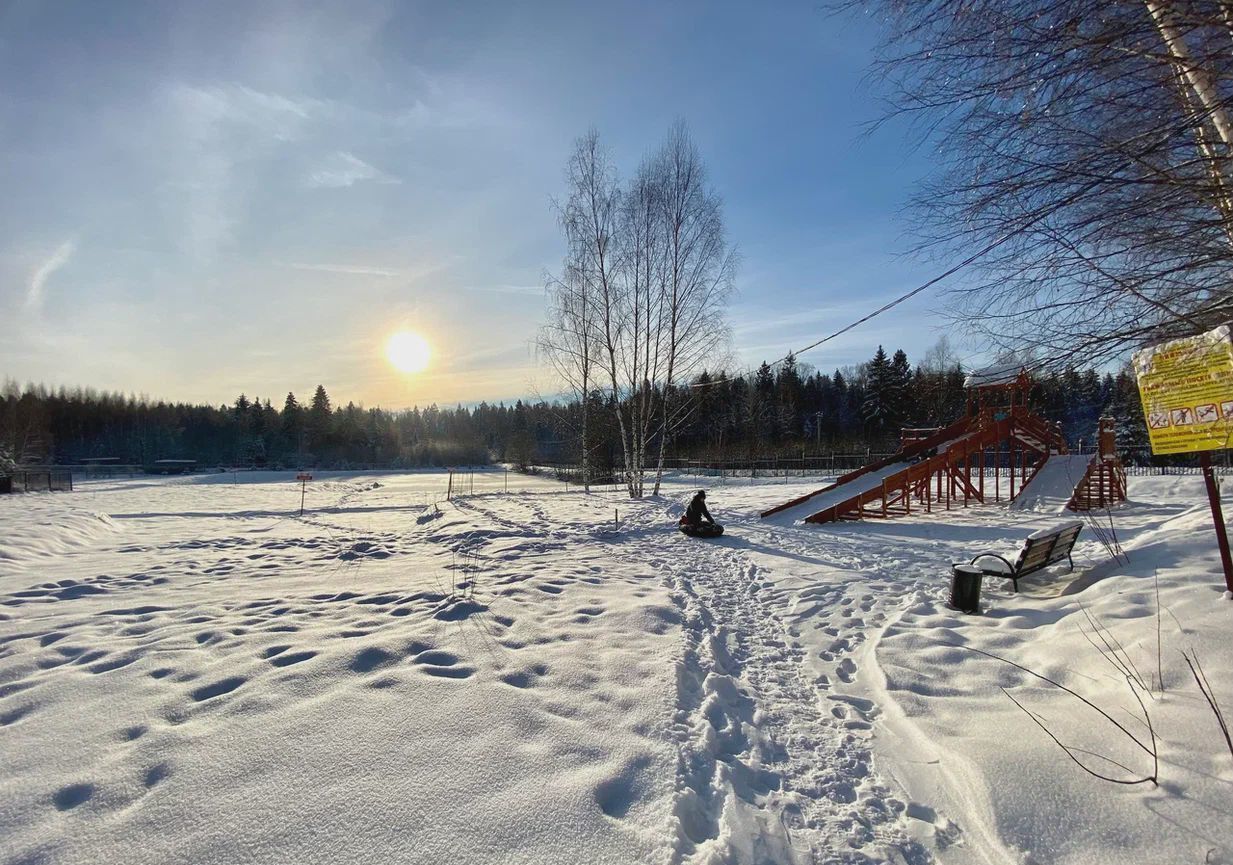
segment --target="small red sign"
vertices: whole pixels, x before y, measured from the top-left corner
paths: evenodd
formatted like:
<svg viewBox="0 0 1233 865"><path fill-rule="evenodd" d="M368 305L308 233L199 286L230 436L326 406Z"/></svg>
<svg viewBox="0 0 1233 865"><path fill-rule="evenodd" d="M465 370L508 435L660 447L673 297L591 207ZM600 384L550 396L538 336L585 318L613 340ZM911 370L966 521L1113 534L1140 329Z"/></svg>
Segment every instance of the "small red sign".
<svg viewBox="0 0 1233 865"><path fill-rule="evenodd" d="M305 473L300 473L302 474L297 474L296 479L298 481L310 481L314 478L311 474Z"/></svg>

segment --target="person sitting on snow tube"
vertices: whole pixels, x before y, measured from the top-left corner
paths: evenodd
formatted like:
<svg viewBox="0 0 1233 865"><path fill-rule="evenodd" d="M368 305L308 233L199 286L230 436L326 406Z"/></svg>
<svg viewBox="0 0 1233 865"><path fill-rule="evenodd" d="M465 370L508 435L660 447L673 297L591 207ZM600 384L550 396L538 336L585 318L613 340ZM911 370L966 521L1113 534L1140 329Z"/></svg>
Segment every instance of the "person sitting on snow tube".
<svg viewBox="0 0 1233 865"><path fill-rule="evenodd" d="M704 535L717 535L722 533L722 528L717 524L708 510L705 502L706 494L704 490L699 490L693 497L680 521L680 529L687 534Z"/></svg>

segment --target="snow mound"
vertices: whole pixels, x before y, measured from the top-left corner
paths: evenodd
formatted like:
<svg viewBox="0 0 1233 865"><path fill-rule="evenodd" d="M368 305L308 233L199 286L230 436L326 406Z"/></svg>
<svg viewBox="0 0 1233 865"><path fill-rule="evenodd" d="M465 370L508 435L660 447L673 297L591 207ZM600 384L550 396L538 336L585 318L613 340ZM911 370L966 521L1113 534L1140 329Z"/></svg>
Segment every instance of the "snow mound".
<svg viewBox="0 0 1233 865"><path fill-rule="evenodd" d="M0 561L26 562L53 557L88 548L103 538L116 533L120 528L108 514L71 506L71 493L26 493L0 498Z"/></svg>

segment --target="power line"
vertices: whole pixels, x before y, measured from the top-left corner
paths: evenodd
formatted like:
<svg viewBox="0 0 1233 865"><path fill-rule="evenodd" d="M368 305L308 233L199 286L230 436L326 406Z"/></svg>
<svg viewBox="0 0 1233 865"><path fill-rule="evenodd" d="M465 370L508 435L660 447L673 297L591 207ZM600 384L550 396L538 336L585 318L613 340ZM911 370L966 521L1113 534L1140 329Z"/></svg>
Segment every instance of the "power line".
<svg viewBox="0 0 1233 865"><path fill-rule="evenodd" d="M784 362L790 357L796 357L844 334L852 330L923 292L962 269L993 250L1027 227L1025 226L1012 232L1008 232L977 252L943 272L859 319L824 337L771 363L772 368ZM738 376L729 376L701 384L694 383L691 387L701 387L732 380Z"/></svg>
<svg viewBox="0 0 1233 865"><path fill-rule="evenodd" d="M769 365L773 368L786 361L789 356L794 357L811 350L852 330L923 292L978 260L1017 235L1021 234L1059 210L1073 203L1099 184L1100 180L1092 180L1065 198L1033 216L1021 225L1004 233L971 255L934 277L859 319L799 350L791 352ZM733 380L739 376L733 375L708 382L704 384L694 383L691 387L703 387Z"/></svg>

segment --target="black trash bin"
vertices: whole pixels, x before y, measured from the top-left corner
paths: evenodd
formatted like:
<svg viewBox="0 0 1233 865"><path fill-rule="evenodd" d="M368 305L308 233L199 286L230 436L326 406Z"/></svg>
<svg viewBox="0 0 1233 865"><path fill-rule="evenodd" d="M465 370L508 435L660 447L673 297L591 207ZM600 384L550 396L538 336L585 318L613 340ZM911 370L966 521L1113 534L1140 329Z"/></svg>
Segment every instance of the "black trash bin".
<svg viewBox="0 0 1233 865"><path fill-rule="evenodd" d="M10 494L13 490L13 481L12 477L4 475L0 475L0 494Z"/></svg>
<svg viewBox="0 0 1233 865"><path fill-rule="evenodd" d="M969 614L979 613L979 606L982 576L981 570L973 565L965 564L954 564L952 568L952 576L949 602L951 607Z"/></svg>

